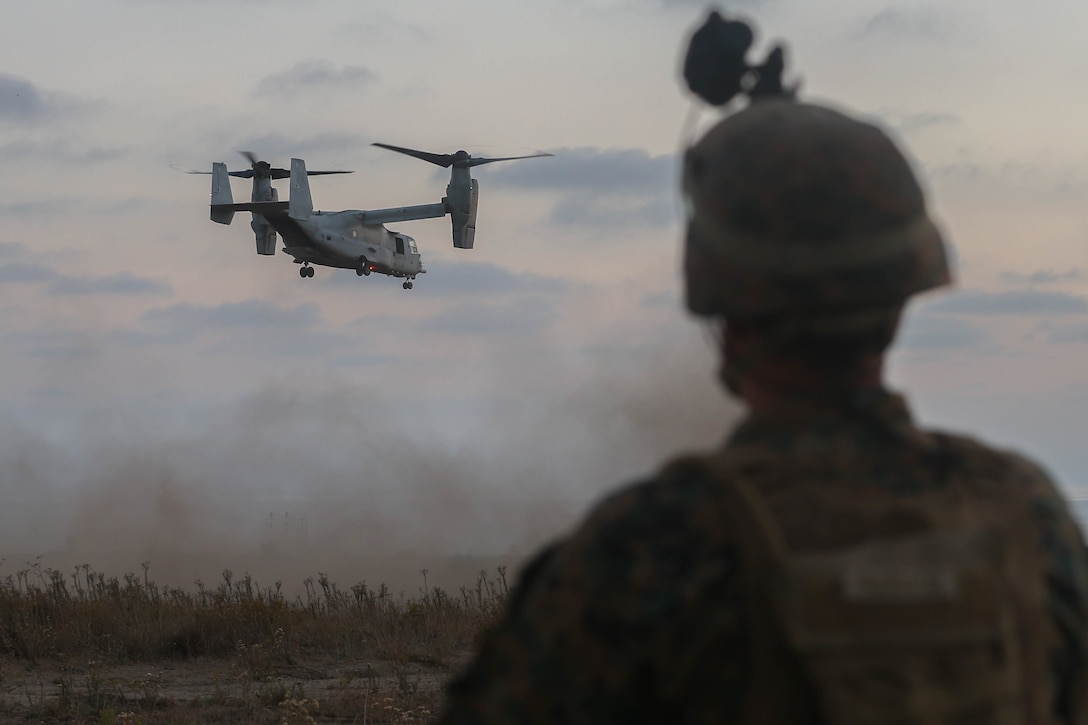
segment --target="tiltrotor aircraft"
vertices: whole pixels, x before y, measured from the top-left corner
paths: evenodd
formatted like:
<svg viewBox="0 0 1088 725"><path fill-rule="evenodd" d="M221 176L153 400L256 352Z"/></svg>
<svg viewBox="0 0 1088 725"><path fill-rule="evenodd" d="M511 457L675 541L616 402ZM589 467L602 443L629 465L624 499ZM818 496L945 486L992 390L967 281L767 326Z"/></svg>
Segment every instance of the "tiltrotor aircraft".
<svg viewBox="0 0 1088 725"><path fill-rule="evenodd" d="M411 289L416 276L425 272L415 240L408 235L384 228L385 223L441 217L448 214L451 218L453 247L473 249L478 202L478 181L471 177L469 168L487 163L552 155L547 153L497 158L474 157L462 150L452 154L437 154L379 143L374 143L379 147L405 154L451 170L451 179L444 198L438 203L374 210L314 211L308 180L309 175L352 173L345 171L307 171L303 159L292 158L290 170L272 167L249 152L242 152L251 162L251 170L229 171L223 162L213 163L212 172L210 219L217 223L230 224L237 211L251 211L258 255L274 255L277 233L285 241L283 251L293 257L302 278L314 277L314 265L352 269L361 277L375 272L403 279L402 288ZM251 202L234 203L230 185L230 176L252 178ZM271 180L290 178L289 201L280 201Z"/></svg>

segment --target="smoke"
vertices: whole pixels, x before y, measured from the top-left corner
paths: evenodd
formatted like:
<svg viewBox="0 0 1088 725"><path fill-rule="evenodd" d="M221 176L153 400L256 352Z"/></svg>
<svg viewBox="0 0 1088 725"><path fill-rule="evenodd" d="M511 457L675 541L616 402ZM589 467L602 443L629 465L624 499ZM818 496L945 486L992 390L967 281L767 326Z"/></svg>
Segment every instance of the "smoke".
<svg viewBox="0 0 1088 725"><path fill-rule="evenodd" d="M292 588L321 571L343 585L362 581L412 591L424 583L452 588L471 583L479 571L517 565L531 550L574 525L594 499L622 484L651 473L673 452L716 445L737 413L714 382L714 351L700 341L690 339L646 349L606 365L555 361L552 384L520 389L511 383L514 374L495 368L493 393L468 401L451 398L426 405L403 406L389 386L338 382L265 386L229 403L196 409L180 422L168 423L153 410L82 426L78 445L67 445L8 422L0 454L0 471L8 500L2 536L6 574L35 560L63 571L85 564L114 575L140 571L146 562L155 581L181 586L218 581L223 569L249 573L265 586L277 580Z"/></svg>

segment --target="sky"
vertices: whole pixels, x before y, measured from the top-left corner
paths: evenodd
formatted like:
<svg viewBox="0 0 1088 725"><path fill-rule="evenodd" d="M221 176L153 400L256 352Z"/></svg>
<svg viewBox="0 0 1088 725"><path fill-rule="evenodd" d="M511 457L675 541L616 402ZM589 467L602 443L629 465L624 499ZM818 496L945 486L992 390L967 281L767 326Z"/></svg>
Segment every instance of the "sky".
<svg viewBox="0 0 1088 725"><path fill-rule="evenodd" d="M258 557L307 551L298 565L360 573L359 557L430 556L519 556L576 521L590 503L622 483L650 474L672 454L717 445L742 412L719 388L711 336L681 308L679 155L715 118L680 85L679 66L686 40L710 6L685 0L395 1L117 0L2 2L6 22L0 28L0 345L0 480L7 518L0 541L7 569L37 554L130 568L191 552L203 567L257 565ZM1081 431L1088 404L1088 222L1083 211L1088 185L1088 100L1081 91L1088 68L1088 5L1073 0L924 2L748 0L718 6L756 25L758 54L782 40L805 99L834 105L882 125L907 150L954 251L956 286L912 302L888 372L924 425L969 433L1040 459L1072 496L1088 496L1088 453ZM310 180L315 207L329 211L437 203L447 182L444 170L370 146L373 142L495 156L547 151L555 156L476 168L481 191L475 250L452 249L448 219L389 225L416 238L428 272L407 292L392 278L322 268L305 281L285 254L259 258L244 213L229 228L208 220L209 177L178 173L222 162L245 169L242 150L284 167L296 156L314 168L355 171ZM192 577L193 566L178 565L163 576Z"/></svg>

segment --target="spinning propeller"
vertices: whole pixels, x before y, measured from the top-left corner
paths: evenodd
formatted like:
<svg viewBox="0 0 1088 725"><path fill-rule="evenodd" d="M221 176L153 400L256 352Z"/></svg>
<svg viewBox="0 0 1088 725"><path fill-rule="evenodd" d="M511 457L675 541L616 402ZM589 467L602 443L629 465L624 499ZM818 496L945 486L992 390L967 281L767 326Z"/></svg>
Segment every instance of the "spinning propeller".
<svg viewBox="0 0 1088 725"><path fill-rule="evenodd" d="M473 157L464 150L460 150L453 154L438 154L412 149L380 143L373 143L372 145L414 157L444 168L468 168L501 161L552 156L553 154L542 152L528 155L496 158Z"/></svg>
<svg viewBox="0 0 1088 725"><path fill-rule="evenodd" d="M278 167L272 167L268 162L260 160L252 151L241 151L240 153L251 163L251 169L236 171L227 171L230 176L242 178L264 178L276 180L290 177L290 170ZM320 175L353 173L353 171L307 170L307 176ZM212 174L208 171L184 170L185 173L194 174Z"/></svg>

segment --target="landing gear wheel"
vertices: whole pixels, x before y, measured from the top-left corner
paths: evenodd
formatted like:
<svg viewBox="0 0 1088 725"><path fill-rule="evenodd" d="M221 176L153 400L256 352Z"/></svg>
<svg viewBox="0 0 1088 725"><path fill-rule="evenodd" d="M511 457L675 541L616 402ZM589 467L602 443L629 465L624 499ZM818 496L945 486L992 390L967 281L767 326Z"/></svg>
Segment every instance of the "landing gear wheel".
<svg viewBox="0 0 1088 725"><path fill-rule="evenodd" d="M306 270L306 276L310 278L314 277L315 275L315 269L312 267L307 267Z"/></svg>
<svg viewBox="0 0 1088 725"><path fill-rule="evenodd" d="M412 289L414 285L412 281L408 281L406 284L407 286L406 288L410 290L411 289Z"/></svg>
<svg viewBox="0 0 1088 725"><path fill-rule="evenodd" d="M300 277L303 278L307 278L309 275L308 271L309 267L300 267L299 272Z"/></svg>
<svg viewBox="0 0 1088 725"><path fill-rule="evenodd" d="M358 260L356 270L358 276L369 276L371 272L366 256L361 256Z"/></svg>
<svg viewBox="0 0 1088 725"><path fill-rule="evenodd" d="M402 288L406 290L410 289L411 285L410 282L406 281L402 283Z"/></svg>

